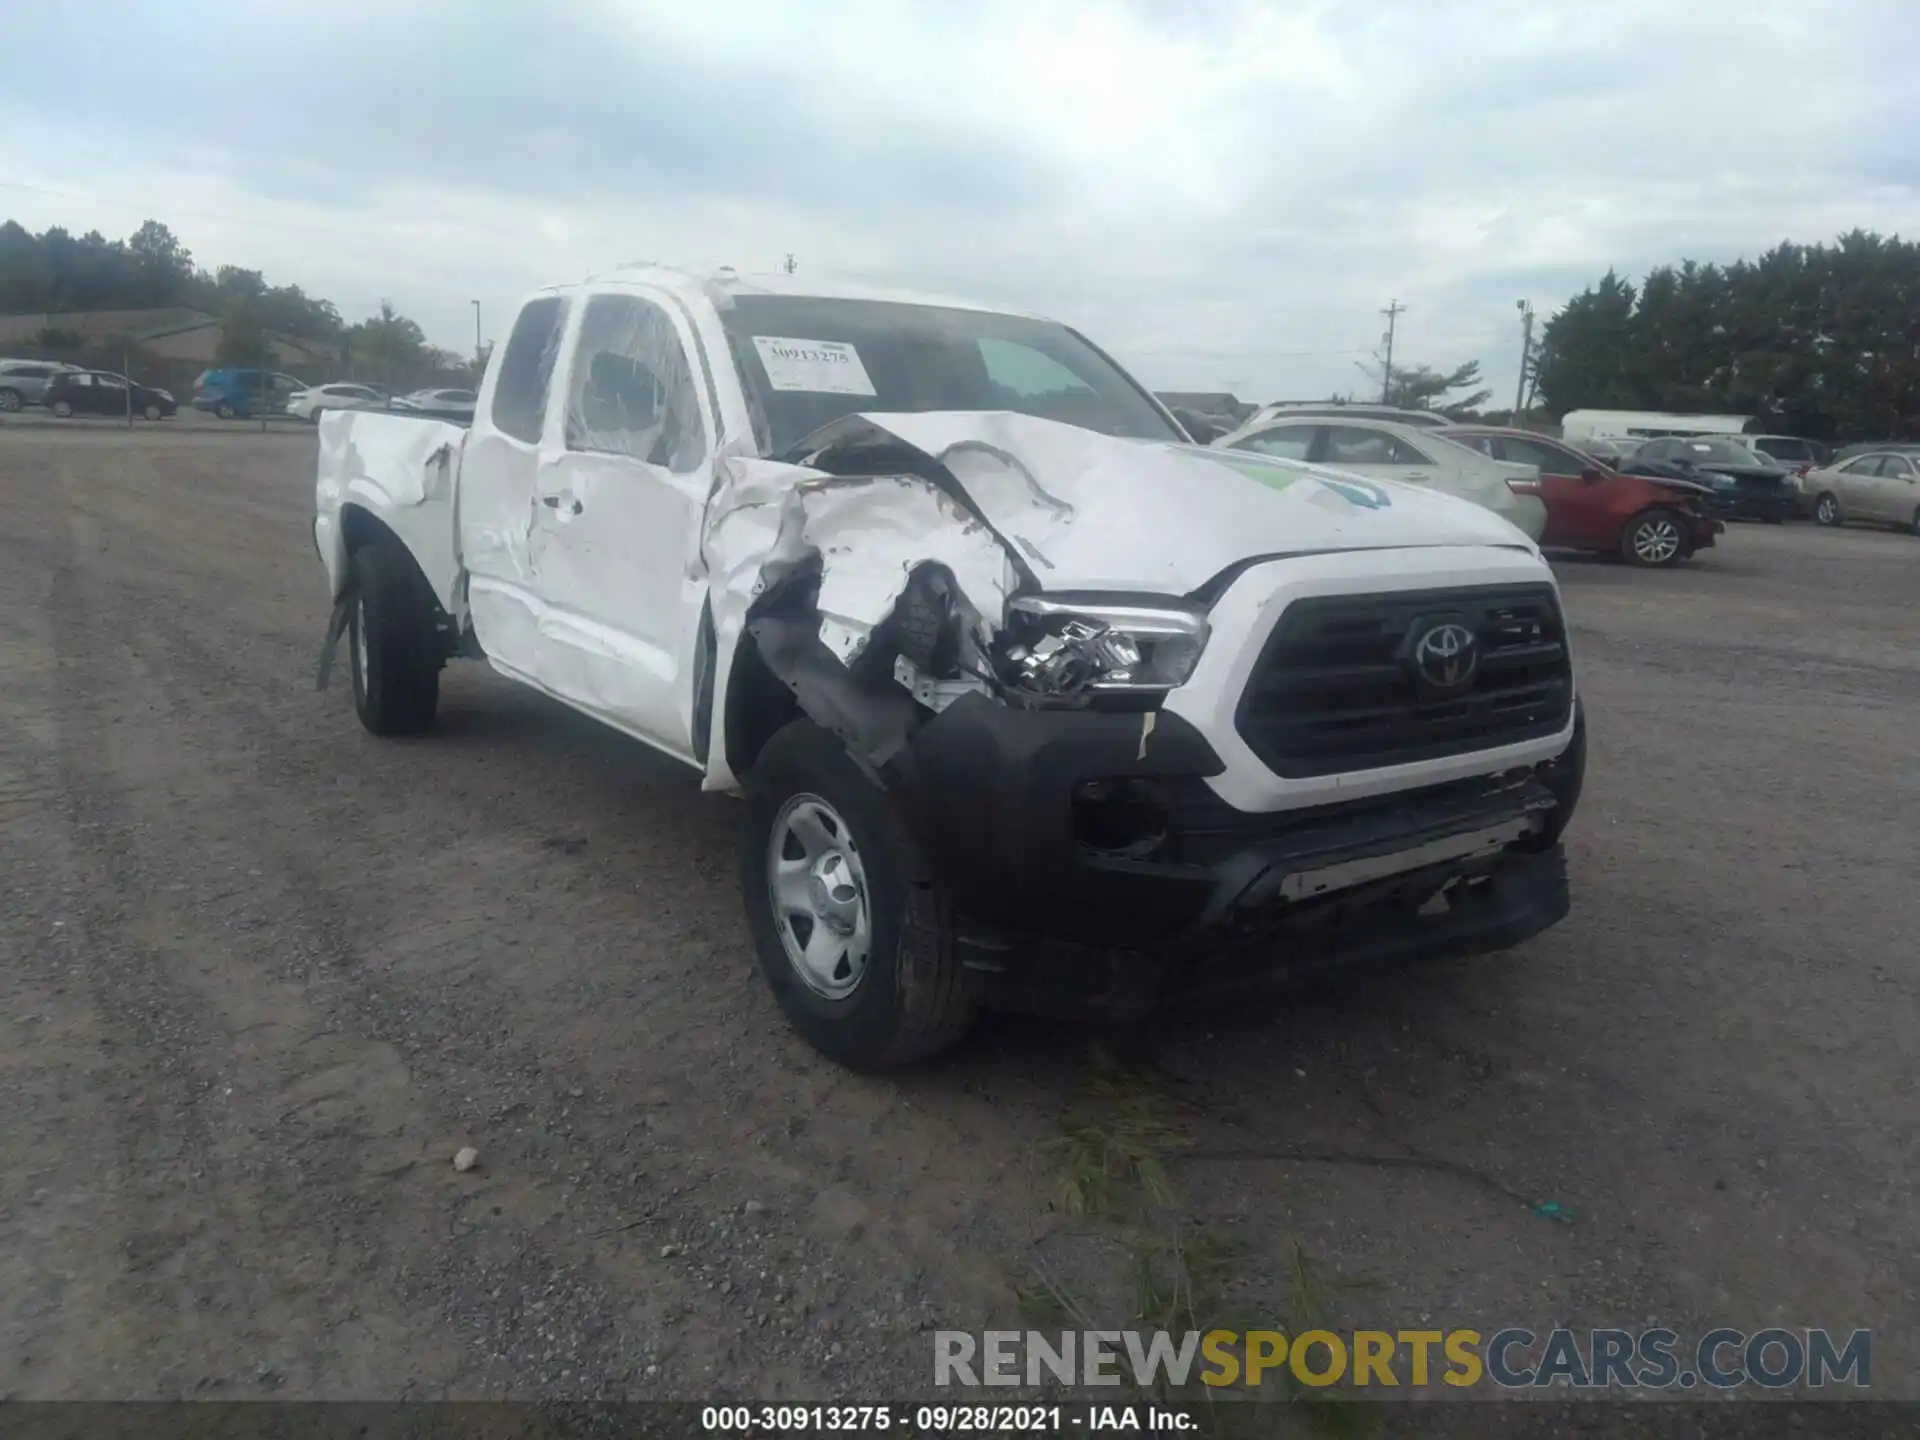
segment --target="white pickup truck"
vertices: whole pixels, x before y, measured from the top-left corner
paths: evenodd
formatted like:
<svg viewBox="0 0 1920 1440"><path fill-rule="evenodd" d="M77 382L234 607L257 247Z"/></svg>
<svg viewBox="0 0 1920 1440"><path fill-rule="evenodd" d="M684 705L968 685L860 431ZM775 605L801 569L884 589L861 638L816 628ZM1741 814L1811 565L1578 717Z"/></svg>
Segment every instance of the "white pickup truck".
<svg viewBox="0 0 1920 1440"><path fill-rule="evenodd" d="M376 736L427 730L447 660L470 656L693 767L710 791L744 791L742 894L759 961L786 1016L811 1044L848 1065L883 1068L950 1044L982 1005L1127 1018L1166 1000L1226 996L1330 965L1496 951L1552 926L1569 908L1561 835L1582 787L1585 733L1558 590L1534 543L1495 514L1440 493L1192 443L1160 403L1084 337L1060 323L954 301L639 266L529 297L487 370L471 426L345 410L322 416L314 536L333 600L319 684L344 632L359 720Z"/></svg>

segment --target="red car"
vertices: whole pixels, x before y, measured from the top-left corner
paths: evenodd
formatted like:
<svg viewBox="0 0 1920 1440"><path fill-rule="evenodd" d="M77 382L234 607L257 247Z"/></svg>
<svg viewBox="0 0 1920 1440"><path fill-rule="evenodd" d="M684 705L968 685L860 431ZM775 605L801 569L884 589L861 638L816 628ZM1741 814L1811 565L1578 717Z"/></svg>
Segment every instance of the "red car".
<svg viewBox="0 0 1920 1440"><path fill-rule="evenodd" d="M1725 525L1704 513L1704 488L1688 482L1622 474L1563 442L1526 431L1494 426L1456 425L1433 432L1499 460L1537 465L1541 474L1537 492L1548 509L1541 546L1613 553L1634 565L1670 567L1691 557L1697 550L1713 546Z"/></svg>

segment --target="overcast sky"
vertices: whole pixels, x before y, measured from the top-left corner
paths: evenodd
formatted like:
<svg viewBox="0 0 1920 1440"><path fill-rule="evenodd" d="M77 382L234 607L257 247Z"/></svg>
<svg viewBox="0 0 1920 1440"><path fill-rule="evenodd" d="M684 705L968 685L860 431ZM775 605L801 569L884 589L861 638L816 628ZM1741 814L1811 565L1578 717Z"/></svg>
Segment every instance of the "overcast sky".
<svg viewBox="0 0 1920 1440"><path fill-rule="evenodd" d="M331 299L353 320L387 296L451 349L471 346L475 297L491 340L524 290L633 259L769 270L791 251L802 270L1003 300L1074 322L1158 388L1237 389L1252 398L1313 397L1366 385L1356 364L1378 345L1389 300L1402 302L1396 359L1447 366L1478 358L1503 404L1515 385L1521 297L1548 313L1611 265L1632 274L1680 257L1722 261L1855 228L1920 234L1920 92L1906 64L1920 35L1920 0L1370 0L1364 4L1221 0L942 0L890 5L571 0L542 22L531 5L342 0L22 4L8 8L0 70L0 217L124 236L149 214L172 226L202 264L239 263Z"/></svg>

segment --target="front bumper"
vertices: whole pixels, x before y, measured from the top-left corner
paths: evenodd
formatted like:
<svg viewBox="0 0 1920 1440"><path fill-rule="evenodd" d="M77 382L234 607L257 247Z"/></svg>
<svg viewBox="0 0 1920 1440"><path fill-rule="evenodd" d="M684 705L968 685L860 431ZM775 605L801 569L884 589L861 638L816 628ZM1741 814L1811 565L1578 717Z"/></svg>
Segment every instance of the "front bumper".
<svg viewBox="0 0 1920 1440"><path fill-rule="evenodd" d="M1546 764L1383 796L1269 814L1248 814L1222 803L1203 782L1222 767L1200 732L1175 715L1012 710L969 696L920 729L887 767L887 780L954 910L964 961L988 1004L1053 1014L1133 1014L1169 998L1228 995L1335 967L1506 949L1556 922L1568 912L1568 888L1558 838L1578 799L1584 760L1584 722L1564 755Z"/></svg>
<svg viewBox="0 0 1920 1440"><path fill-rule="evenodd" d="M1689 516L1689 546L1692 551L1715 547L1718 536L1725 531L1725 522L1703 513Z"/></svg>
<svg viewBox="0 0 1920 1440"><path fill-rule="evenodd" d="M1703 501L1710 515L1724 519L1753 520L1778 522L1793 519L1798 512L1800 493L1797 489L1782 488L1776 491L1715 491Z"/></svg>

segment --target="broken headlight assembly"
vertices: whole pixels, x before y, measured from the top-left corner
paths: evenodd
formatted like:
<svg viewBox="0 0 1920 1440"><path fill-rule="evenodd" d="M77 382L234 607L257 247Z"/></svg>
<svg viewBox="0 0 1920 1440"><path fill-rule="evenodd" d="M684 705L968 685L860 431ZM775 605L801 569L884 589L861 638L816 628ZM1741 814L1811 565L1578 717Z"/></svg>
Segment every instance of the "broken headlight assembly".
<svg viewBox="0 0 1920 1440"><path fill-rule="evenodd" d="M1207 622L1200 610L1166 606L1078 603L1061 598L1023 597L1008 604L1008 622L995 648L995 667L1002 685L1009 691L1043 700L1086 702L1100 695L1156 697L1183 683L1192 674L1209 636Z"/></svg>

